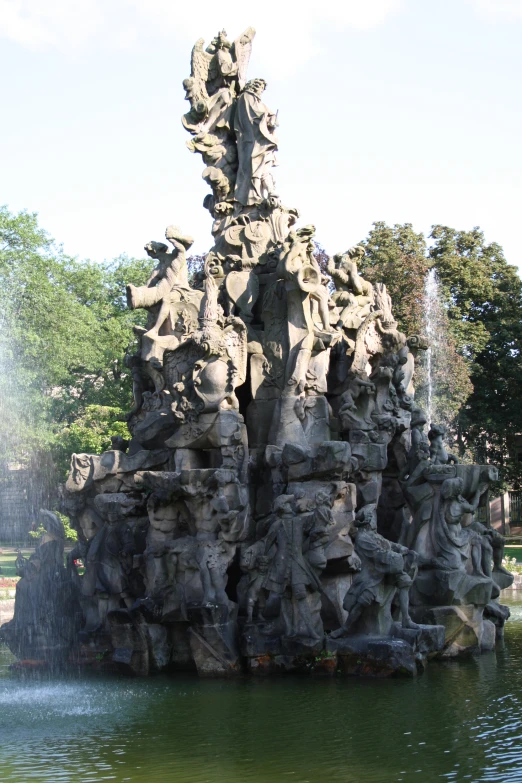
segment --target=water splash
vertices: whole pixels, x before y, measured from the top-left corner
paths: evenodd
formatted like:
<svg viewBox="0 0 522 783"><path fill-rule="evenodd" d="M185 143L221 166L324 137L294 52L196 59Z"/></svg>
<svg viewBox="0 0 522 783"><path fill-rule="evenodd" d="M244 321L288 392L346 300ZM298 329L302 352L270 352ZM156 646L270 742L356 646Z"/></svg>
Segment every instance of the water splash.
<svg viewBox="0 0 522 783"><path fill-rule="evenodd" d="M437 325L438 323L437 315L440 301L439 290L439 283L435 268L431 268L426 277L424 295L424 322L426 335L429 341L429 345L426 355L426 375L427 397L426 410L428 423L432 422L436 407L435 400L434 353L437 347L438 333Z"/></svg>

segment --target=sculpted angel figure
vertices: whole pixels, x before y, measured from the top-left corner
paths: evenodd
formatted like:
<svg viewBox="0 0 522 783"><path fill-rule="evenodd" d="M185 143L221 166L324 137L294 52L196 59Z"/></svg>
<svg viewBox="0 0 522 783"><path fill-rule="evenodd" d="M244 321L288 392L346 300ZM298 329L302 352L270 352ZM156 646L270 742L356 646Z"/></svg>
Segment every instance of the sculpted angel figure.
<svg viewBox="0 0 522 783"><path fill-rule="evenodd" d="M202 177L212 188L212 213L218 215L232 198L238 165L236 145L233 128L233 120L236 97L246 82L246 72L255 33L254 28L249 28L232 43L227 40L226 31L221 31L205 51L203 39L199 39L193 48L191 62L191 76L182 83L192 109L182 118L183 126L195 137L186 144L191 152L200 152L206 165Z"/></svg>
<svg viewBox="0 0 522 783"><path fill-rule="evenodd" d="M232 43L228 41L226 31L222 30L205 51L203 38L197 41L193 49L191 59L191 76L182 83L191 106L190 112L183 117L183 124L189 132L202 136L214 128L219 120L223 120L228 108L232 105L235 96L246 84L246 72L250 56L255 30L250 27Z"/></svg>

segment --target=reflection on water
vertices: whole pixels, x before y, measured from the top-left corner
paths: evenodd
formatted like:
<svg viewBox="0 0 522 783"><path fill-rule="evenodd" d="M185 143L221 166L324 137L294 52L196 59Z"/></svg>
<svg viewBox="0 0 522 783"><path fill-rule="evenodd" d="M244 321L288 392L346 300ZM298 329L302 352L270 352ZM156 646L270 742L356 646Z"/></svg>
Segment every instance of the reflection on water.
<svg viewBox="0 0 522 783"><path fill-rule="evenodd" d="M495 652L461 662L433 663L418 681L376 681L349 679L309 679L289 676L271 680L203 681L187 677L140 680L18 678L8 673L8 654L0 655L0 783L25 783L32 781L91 783L110 781L197 783L388 783L396 781L496 781L504 783L522 779L522 603L511 605L513 616L506 629L506 644Z"/></svg>

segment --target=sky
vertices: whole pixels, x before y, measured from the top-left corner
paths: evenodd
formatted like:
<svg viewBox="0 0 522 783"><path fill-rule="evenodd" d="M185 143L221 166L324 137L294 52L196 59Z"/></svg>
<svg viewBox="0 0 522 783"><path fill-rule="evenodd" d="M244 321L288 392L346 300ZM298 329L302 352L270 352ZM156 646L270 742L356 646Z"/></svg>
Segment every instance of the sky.
<svg viewBox="0 0 522 783"><path fill-rule="evenodd" d="M208 42L223 27L232 40L250 25L257 29L248 76L262 76L269 83L263 99L272 111L279 110L279 165L274 174L283 204L300 209L302 224L316 224L317 238L330 254L345 250L367 236L373 222L408 223L427 234L434 223L465 230L480 225L488 242L500 242L510 263L522 266L519 223L522 204L522 45L522 0L266 0L262 3L204 0L193 3L159 0L0 0L0 104L3 110L0 126L0 203L39 214L41 224L70 255L100 261L121 255L142 256L145 242L163 239L165 227L173 222L197 239L192 252L203 253L211 247L211 217L201 204L208 188L201 178L203 161L185 147L190 137L181 126L181 117L188 109L181 83L190 73L190 48L200 36Z"/></svg>

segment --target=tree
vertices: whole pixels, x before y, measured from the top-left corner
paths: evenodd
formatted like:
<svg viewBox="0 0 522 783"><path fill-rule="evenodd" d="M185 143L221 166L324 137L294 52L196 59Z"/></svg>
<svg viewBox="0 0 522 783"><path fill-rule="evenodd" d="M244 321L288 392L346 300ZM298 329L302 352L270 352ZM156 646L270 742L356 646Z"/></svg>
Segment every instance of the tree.
<svg viewBox="0 0 522 783"><path fill-rule="evenodd" d="M522 433L522 407L519 402L522 383L521 345L522 341L522 282L515 267L507 263L501 247L496 243L486 244L482 233L478 227L466 232L438 225L432 227L431 238L435 241L429 253L439 275L447 308L450 327L459 351L468 363L473 390L458 416L459 446L472 448L476 460L493 462L501 467L502 480L514 487L520 487L522 478L522 465L515 460L512 451L512 439L515 434Z"/></svg>
<svg viewBox="0 0 522 783"><path fill-rule="evenodd" d="M403 331L408 335L417 333L423 329L424 303L424 286L429 266L425 236L421 233L415 233L411 224L397 225L391 227L382 222L376 222L366 239L359 243L365 248L366 253L361 264L361 273L372 283L385 283L392 298L394 315Z"/></svg>
<svg viewBox="0 0 522 783"><path fill-rule="evenodd" d="M401 330L408 336L418 333L426 335L428 328L426 321L426 282L431 263L425 238L422 233L416 233L411 224L396 225L392 227L381 221L375 223L367 238L360 243L365 249L366 253L360 265L362 274L373 283L384 282L392 298L394 315ZM428 409L428 389L430 381L434 392L432 411L433 418L451 428L457 414L472 390L468 369L448 328L448 316L444 303L440 302L436 308L430 352L431 372L428 372L428 355L421 358L415 380L417 402L424 408Z"/></svg>
<svg viewBox="0 0 522 783"><path fill-rule="evenodd" d="M508 264L498 243L486 244L481 230L461 231L434 224L429 237L432 242L428 249L423 234L416 234L410 224L390 226L378 221L363 242L366 252L360 271L373 282L385 282L391 295L399 327L407 334L426 331L424 312L425 282L428 270L435 269L439 281L438 320L432 353L437 417L455 432L461 456L468 456L479 462L491 462L500 466L502 481L518 488L522 483L522 465L515 460L512 446L513 436L522 432L522 407L519 403L522 384L521 340L522 336L522 282L515 267ZM415 378L421 405L426 403L426 364Z"/></svg>
<svg viewBox="0 0 522 783"><path fill-rule="evenodd" d="M131 406L131 380L123 364L124 355L135 343L132 326L143 321L144 313L127 309L125 298L125 283L143 284L147 279L153 263L150 259L130 259L123 256L108 264L96 264L67 257L39 226L36 215L23 212L13 216L4 206L0 211L0 411L1 418L0 467L15 463L24 465L45 464L46 473L53 473L49 463L58 463L58 471L63 477L66 466L62 437L76 421L80 430L87 408L93 416L93 406L110 407L113 420ZM110 434L121 434L119 426Z"/></svg>

